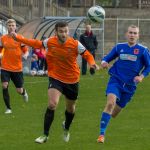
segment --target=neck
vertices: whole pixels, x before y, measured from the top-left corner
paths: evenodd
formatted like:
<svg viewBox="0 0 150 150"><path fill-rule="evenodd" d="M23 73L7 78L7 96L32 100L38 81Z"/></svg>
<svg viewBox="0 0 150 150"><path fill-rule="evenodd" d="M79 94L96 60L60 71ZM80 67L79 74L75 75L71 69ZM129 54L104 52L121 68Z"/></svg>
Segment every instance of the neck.
<svg viewBox="0 0 150 150"><path fill-rule="evenodd" d="M138 43L129 43L128 41L128 45L131 47L136 45Z"/></svg>

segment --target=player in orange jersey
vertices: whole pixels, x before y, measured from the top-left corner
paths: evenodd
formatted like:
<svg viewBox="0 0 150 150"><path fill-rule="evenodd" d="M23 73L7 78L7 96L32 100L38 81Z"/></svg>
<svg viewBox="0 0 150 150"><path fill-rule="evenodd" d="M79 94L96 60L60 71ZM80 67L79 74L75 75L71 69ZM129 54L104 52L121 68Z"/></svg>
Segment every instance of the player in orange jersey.
<svg viewBox="0 0 150 150"><path fill-rule="evenodd" d="M27 39L21 36L14 33L12 35L17 41L22 42L32 47L36 48L40 48L44 47L47 51L46 57L48 68L49 83L48 90L48 105L47 109L45 113L44 122L44 131L43 135L34 140L38 143L43 143L47 141L49 133L49 130L53 121L54 117L54 113L59 101L60 97L63 93L64 97L65 95L66 101L65 120L62 125L64 133L63 140L68 143L70 135L69 132L69 128L71 124L74 117L75 111L76 99L77 101L78 93L79 79L80 73L79 68L77 62L77 58L78 54L79 54L86 59L92 69L97 69L98 67L95 62L93 57L85 48L79 41L75 40L71 37L67 36L69 35L69 28L67 23L65 22L57 22L55 26L55 36L49 38L42 41L37 40L33 39Z"/></svg>
<svg viewBox="0 0 150 150"><path fill-rule="evenodd" d="M10 104L10 98L8 88L10 79L11 80L12 80L15 86L18 93L22 95L24 100L27 102L28 100L28 96L26 91L23 87L23 82L22 63L22 55L27 56L28 52L28 50L27 46L26 46L20 42L15 41L10 34L12 33L10 32L15 32L16 30L16 21L13 19L8 19L7 23L8 33L9 34L3 35L0 39L0 52L4 49L3 56L1 62L1 80L2 84L3 98L7 109L6 109L5 113L7 114L12 113L11 107Z"/></svg>

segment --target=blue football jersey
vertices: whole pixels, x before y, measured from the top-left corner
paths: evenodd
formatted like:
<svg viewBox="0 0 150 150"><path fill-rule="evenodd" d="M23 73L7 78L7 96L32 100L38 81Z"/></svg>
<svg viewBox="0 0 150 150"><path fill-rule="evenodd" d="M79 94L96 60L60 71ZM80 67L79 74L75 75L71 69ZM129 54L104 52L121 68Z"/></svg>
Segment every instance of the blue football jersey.
<svg viewBox="0 0 150 150"><path fill-rule="evenodd" d="M128 43L117 43L119 44L115 45L108 55L106 55L103 59L103 61L109 62L115 59L116 59L114 63L110 69L109 70L109 74L116 77L122 81L127 84L135 85L134 81L134 77L139 75L140 74L144 74L142 75L146 76L149 74L150 70L150 56L148 48L140 44L137 44L133 46L129 46Z"/></svg>

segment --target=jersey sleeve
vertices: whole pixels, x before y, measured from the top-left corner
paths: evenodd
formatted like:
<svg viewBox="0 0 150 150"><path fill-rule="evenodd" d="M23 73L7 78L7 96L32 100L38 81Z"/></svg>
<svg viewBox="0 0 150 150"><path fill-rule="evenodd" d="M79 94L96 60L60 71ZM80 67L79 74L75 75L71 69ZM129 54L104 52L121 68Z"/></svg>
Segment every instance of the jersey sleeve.
<svg viewBox="0 0 150 150"><path fill-rule="evenodd" d="M85 60L86 58L86 60L89 64L90 65L94 65L95 63L94 56L93 58L92 54L87 50L86 49L78 40L78 52Z"/></svg>
<svg viewBox="0 0 150 150"><path fill-rule="evenodd" d="M113 60L118 57L117 49L117 45L115 46L114 46L110 52L101 60L104 61L108 63L112 61Z"/></svg>
<svg viewBox="0 0 150 150"><path fill-rule="evenodd" d="M145 78L149 73L150 71L150 54L148 49L146 49L143 54L144 65L144 69L143 69L141 74L143 74Z"/></svg>
<svg viewBox="0 0 150 150"><path fill-rule="evenodd" d="M86 49L78 40L78 53L81 54L85 52L86 50Z"/></svg>
<svg viewBox="0 0 150 150"><path fill-rule="evenodd" d="M16 40L29 46L35 48L43 48L43 46L42 41L35 39L28 39L20 35L16 35Z"/></svg>

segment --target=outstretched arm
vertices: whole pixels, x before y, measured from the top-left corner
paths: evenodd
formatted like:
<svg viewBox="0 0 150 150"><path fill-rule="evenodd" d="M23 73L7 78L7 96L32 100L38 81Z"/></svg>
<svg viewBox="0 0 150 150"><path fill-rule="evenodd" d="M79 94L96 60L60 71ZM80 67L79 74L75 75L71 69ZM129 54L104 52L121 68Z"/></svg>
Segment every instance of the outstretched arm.
<svg viewBox="0 0 150 150"><path fill-rule="evenodd" d="M14 31L12 34L11 32L12 37L17 41L25 44L31 47L36 48L43 48L43 46L42 41L34 39L28 39L20 35L15 33Z"/></svg>

